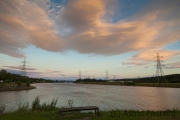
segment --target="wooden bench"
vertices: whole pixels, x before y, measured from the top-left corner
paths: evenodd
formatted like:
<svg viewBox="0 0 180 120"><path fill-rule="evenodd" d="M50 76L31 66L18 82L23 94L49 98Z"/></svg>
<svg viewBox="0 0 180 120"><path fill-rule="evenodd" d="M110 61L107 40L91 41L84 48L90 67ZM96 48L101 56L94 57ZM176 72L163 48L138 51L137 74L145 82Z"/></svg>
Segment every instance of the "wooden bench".
<svg viewBox="0 0 180 120"><path fill-rule="evenodd" d="M98 112L99 114L99 108L96 106L86 106L82 107L77 107L65 108L61 108L60 111L60 119L62 116L62 112L76 111L89 110L95 110L96 115Z"/></svg>

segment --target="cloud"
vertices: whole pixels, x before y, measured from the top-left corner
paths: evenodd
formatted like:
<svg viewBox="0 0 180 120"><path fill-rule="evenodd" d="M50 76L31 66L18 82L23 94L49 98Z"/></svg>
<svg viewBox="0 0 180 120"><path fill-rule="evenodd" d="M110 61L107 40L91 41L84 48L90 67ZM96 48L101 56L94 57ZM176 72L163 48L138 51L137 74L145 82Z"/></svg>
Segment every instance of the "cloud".
<svg viewBox="0 0 180 120"><path fill-rule="evenodd" d="M138 66L150 64L147 62L136 61L132 61L130 62L122 62L122 65L140 65ZM128 66L130 67L132 66Z"/></svg>
<svg viewBox="0 0 180 120"><path fill-rule="evenodd" d="M69 49L77 50L80 53L90 53L107 55L111 55L124 53L134 51L160 48L166 45L169 41L177 32L177 25L179 25L180 15L175 13L173 17L172 14L173 10L179 9L178 4L177 6L178 1L171 1L171 4L165 4L161 5L161 1L157 6L152 6L157 3L154 3L146 9L155 8L143 13L138 13L142 15L138 18L135 16L128 20L120 20L116 23L106 23L102 18L107 14L103 11L106 11L107 2L99 0L97 3L93 2L77 0L69 3L64 9L60 17L59 24L65 24L65 28L69 29L69 33L66 37L67 46L69 46ZM176 39L180 38L179 34Z"/></svg>
<svg viewBox="0 0 180 120"><path fill-rule="evenodd" d="M61 6L61 9L57 9L53 6L51 1L43 1L45 0L37 1L19 0L15 1L11 0L2 0L0 6L0 52L15 57L24 57L23 49L31 45L35 46L42 49L53 52L62 52L68 50L75 50L82 54L113 55L120 54L132 51L140 52L134 58L138 59L142 58L144 60L151 57L146 56L146 58L141 56L142 51L148 51L161 48L173 41L180 39L179 33L174 40L170 41L177 32L178 32L180 23L180 14L176 11L180 11L180 0L171 0L155 1L141 9L141 10L128 19L121 19L115 23L110 20L111 14L115 14L116 12L109 10L114 6L108 7L109 3L112 6L114 1L102 0L96 0L92 1L84 0L70 0L65 6Z"/></svg>
<svg viewBox="0 0 180 120"><path fill-rule="evenodd" d="M29 47L27 46L31 44L39 48L49 51L55 52L62 51L63 47L63 45L61 37L55 32L56 30L55 24L50 18L46 12L42 7L47 7L43 0L40 8L36 2L30 1L25 1L27 0L22 1L2 0L0 6L0 24L1 28L0 29L0 47L1 53L2 53L15 57L23 57L26 55L25 54L21 52L23 48Z"/></svg>
<svg viewBox="0 0 180 120"><path fill-rule="evenodd" d="M13 69L17 69L20 70L22 66L2 66L4 67ZM36 70L36 68L26 68L26 70Z"/></svg>
<svg viewBox="0 0 180 120"><path fill-rule="evenodd" d="M180 53L178 51L162 50L148 50L146 51L141 51L136 54L137 55L132 56L132 58L130 58L128 62L122 62L123 65L140 65L138 66L142 65L146 65L151 63L157 60L157 54L158 52L161 61L166 61L173 57L174 56Z"/></svg>
<svg viewBox="0 0 180 120"><path fill-rule="evenodd" d="M88 71L84 71L87 72L99 72L95 70L86 70Z"/></svg>
<svg viewBox="0 0 180 120"><path fill-rule="evenodd" d="M167 69L171 69L180 68L180 62L176 62L172 63L169 63L164 65L163 68Z"/></svg>
<svg viewBox="0 0 180 120"><path fill-rule="evenodd" d="M47 69L46 72L49 73L53 73L58 74L56 73L61 73L61 71L56 71L58 70L54 71L56 70L51 70Z"/></svg>
<svg viewBox="0 0 180 120"><path fill-rule="evenodd" d="M163 50L148 50L146 51L142 51L138 53L131 58L131 60L138 61L142 60L145 61L155 61L157 58L157 52L161 58L159 59L164 60L166 60L175 55L179 53L178 51Z"/></svg>
<svg viewBox="0 0 180 120"><path fill-rule="evenodd" d="M59 75L61 76L65 76L67 75L61 74Z"/></svg>

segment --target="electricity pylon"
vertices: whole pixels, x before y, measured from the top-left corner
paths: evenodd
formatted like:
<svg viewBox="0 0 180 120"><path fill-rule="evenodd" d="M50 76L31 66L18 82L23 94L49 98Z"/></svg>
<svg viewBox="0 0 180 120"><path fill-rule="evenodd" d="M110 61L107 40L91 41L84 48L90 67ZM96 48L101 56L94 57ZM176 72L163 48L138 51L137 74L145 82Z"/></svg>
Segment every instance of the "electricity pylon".
<svg viewBox="0 0 180 120"><path fill-rule="evenodd" d="M25 64L29 62L26 61L26 58L23 59L25 60L20 63L22 63L21 70L20 74L23 76L27 76L26 69L27 71L26 67L27 65Z"/></svg>
<svg viewBox="0 0 180 120"><path fill-rule="evenodd" d="M106 70L106 80L108 80L108 70Z"/></svg>
<svg viewBox="0 0 180 120"><path fill-rule="evenodd" d="M79 79L81 79L81 70L79 70Z"/></svg>
<svg viewBox="0 0 180 120"><path fill-rule="evenodd" d="M157 55L155 58L157 58L156 62L157 62L156 68L156 72L157 82L167 82L166 77L165 79L164 73L162 69L161 60L159 59L164 57L158 55L160 54L158 52Z"/></svg>

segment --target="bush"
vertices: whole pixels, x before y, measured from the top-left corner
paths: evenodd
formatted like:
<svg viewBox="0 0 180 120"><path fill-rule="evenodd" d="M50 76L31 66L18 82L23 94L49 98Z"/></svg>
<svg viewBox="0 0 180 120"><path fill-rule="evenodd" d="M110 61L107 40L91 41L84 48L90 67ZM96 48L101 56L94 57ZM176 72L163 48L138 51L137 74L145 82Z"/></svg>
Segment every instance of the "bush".
<svg viewBox="0 0 180 120"><path fill-rule="evenodd" d="M17 83L20 87L22 84L22 82L18 81L17 82Z"/></svg>
<svg viewBox="0 0 180 120"><path fill-rule="evenodd" d="M12 81L8 80L5 80L5 83L10 83Z"/></svg>
<svg viewBox="0 0 180 120"><path fill-rule="evenodd" d="M30 87L30 83L28 81L26 84L27 87Z"/></svg>

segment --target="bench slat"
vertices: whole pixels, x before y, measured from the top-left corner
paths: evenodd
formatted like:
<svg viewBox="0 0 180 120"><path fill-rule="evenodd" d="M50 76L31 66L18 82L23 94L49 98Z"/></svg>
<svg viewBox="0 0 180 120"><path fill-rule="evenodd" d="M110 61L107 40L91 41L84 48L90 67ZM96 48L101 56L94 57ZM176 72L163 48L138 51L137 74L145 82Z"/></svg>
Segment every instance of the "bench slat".
<svg viewBox="0 0 180 120"><path fill-rule="evenodd" d="M76 107L66 108L62 108L59 110L63 112L68 111L76 111L87 110L91 110L100 109L96 106L87 106L83 107Z"/></svg>
<svg viewBox="0 0 180 120"><path fill-rule="evenodd" d="M78 107L64 108L60 108L60 119L62 116L62 112L72 111L76 111L89 110L95 110L95 113L99 113L99 108L96 106L85 106L83 107Z"/></svg>

